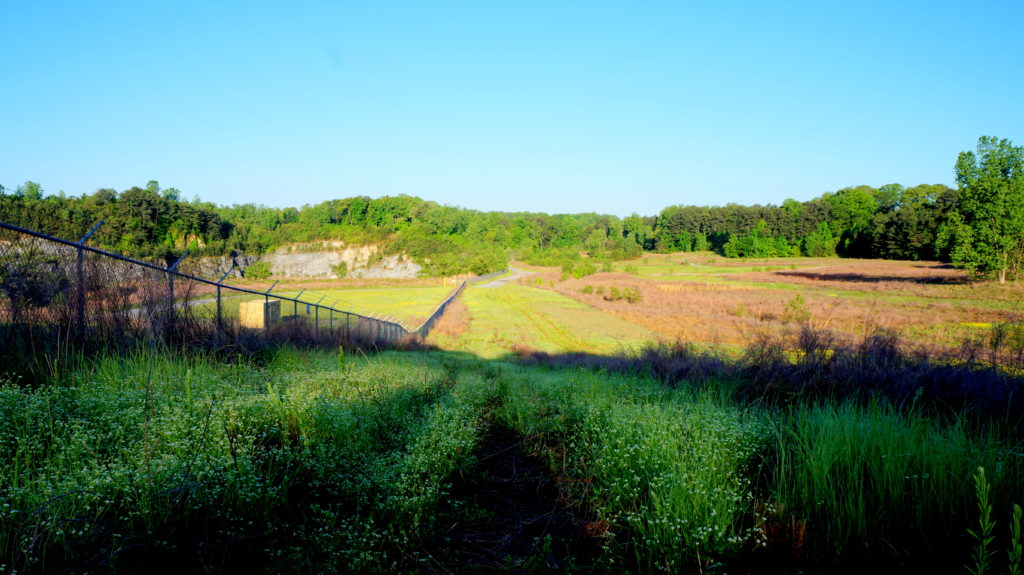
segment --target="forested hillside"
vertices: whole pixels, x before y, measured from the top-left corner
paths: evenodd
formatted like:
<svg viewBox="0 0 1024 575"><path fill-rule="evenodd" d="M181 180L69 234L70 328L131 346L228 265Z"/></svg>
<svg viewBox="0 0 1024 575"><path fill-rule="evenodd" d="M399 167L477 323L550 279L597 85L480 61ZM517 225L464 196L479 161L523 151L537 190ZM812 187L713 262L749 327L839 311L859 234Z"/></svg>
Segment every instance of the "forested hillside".
<svg viewBox="0 0 1024 575"><path fill-rule="evenodd" d="M626 218L594 214L547 214L483 212L445 206L410 196L338 199L299 208L273 208L250 204L222 207L206 202L181 200L176 189L161 190L155 182L119 192L105 188L84 196L44 195L38 184L31 182L0 195L0 220L67 238L77 238L99 219L106 222L93 239L96 245L147 258L188 249L194 254L261 253L283 244L336 238L351 243L378 243L430 263L435 274L454 273L471 268L488 269L503 264L507 254L546 263L559 263L579 252L616 259L639 255L643 250L680 251L716 250L729 257L814 256L838 255L900 259L943 259L949 252L935 242L938 233L957 200L957 191L941 185L867 187L846 188L803 203L788 199L780 206L670 206L654 217L633 216Z"/></svg>
<svg viewBox="0 0 1024 575"><path fill-rule="evenodd" d="M172 257L187 248L195 255L261 254L285 244L331 239L353 244L378 244L385 253L406 253L424 266L426 274L436 276L467 272L483 273L502 268L510 257L538 264L571 266L584 255L597 260L623 259L640 255L644 251L716 251L728 257L829 256L922 260L951 260L982 275L1014 276L1019 268L1024 238L1016 213L1022 191L1021 149L1004 140L981 138L977 152L964 152L956 165L960 190L941 185L849 187L803 202L787 199L781 205L669 206L655 216L618 217L609 215L482 212L439 204L411 196L337 199L300 207L276 208L250 204L225 207L198 200L184 201L178 189L161 189L156 181L120 192L107 188L79 197L45 193L40 185L29 181L13 190L0 189L0 220L67 238L78 238L98 220L106 222L92 240L95 245L142 257ZM1003 222L998 229L984 222ZM990 244L1000 249L985 251Z"/></svg>

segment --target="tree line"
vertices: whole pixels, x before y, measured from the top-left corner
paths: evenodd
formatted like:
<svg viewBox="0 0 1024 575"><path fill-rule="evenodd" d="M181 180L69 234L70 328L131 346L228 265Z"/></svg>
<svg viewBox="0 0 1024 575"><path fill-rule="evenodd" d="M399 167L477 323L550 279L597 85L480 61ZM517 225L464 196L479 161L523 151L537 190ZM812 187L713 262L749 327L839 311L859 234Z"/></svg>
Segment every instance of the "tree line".
<svg viewBox="0 0 1024 575"><path fill-rule="evenodd" d="M715 251L727 257L845 257L951 261L981 276L993 276L1003 280L1019 276L1024 258L1024 149L1005 140L983 137L976 152L963 152L956 163L957 188L928 184L909 187L897 184L843 188L804 202L788 199L780 205L668 206L655 216L618 217L593 213L560 214L484 212L448 206L410 196L354 197L298 207L275 208L254 204L219 206L196 198L187 202L175 188L163 189L155 181L120 192L107 188L79 197L45 194L39 184L30 181L10 191L0 186L0 220L67 238L77 238L99 220L106 222L91 241L100 246L133 256L171 259L186 248L196 255L261 254L286 244L327 240L380 245L385 252L407 254L423 266L426 275L450 275L467 272L484 273L503 268L511 257L538 264L569 266L581 258L605 261L627 259L648 251Z"/></svg>

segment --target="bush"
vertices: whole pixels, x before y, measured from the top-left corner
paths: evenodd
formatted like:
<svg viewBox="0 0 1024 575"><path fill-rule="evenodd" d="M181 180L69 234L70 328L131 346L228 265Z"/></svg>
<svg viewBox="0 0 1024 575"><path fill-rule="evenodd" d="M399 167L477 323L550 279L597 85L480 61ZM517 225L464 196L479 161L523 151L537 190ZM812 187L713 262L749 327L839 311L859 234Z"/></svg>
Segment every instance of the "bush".
<svg viewBox="0 0 1024 575"><path fill-rule="evenodd" d="M625 300L629 303L633 304L638 303L642 300L642 294L638 288L624 288L622 291L622 295Z"/></svg>
<svg viewBox="0 0 1024 575"><path fill-rule="evenodd" d="M271 269L269 263L264 261L258 261L247 267L244 271L244 277L257 280L269 278L271 274Z"/></svg>
<svg viewBox="0 0 1024 575"><path fill-rule="evenodd" d="M9 265L6 269L0 270L0 288L13 303L22 301L34 307L46 307L70 287L71 281L55 260L45 261L33 258L21 263Z"/></svg>
<svg viewBox="0 0 1024 575"><path fill-rule="evenodd" d="M625 300L629 303L634 304L642 301L642 294L638 288L634 288L628 287L620 289L616 287L611 287L608 292L604 297L605 300L613 302L623 300ZM598 294L602 293L603 286L599 289Z"/></svg>
<svg viewBox="0 0 1024 575"><path fill-rule="evenodd" d="M337 264L331 267L332 270L338 278L346 278L348 271L347 261L342 261Z"/></svg>
<svg viewBox="0 0 1024 575"><path fill-rule="evenodd" d="M783 323L803 323L809 321L812 316L811 312L803 296L798 294L787 302L782 318Z"/></svg>

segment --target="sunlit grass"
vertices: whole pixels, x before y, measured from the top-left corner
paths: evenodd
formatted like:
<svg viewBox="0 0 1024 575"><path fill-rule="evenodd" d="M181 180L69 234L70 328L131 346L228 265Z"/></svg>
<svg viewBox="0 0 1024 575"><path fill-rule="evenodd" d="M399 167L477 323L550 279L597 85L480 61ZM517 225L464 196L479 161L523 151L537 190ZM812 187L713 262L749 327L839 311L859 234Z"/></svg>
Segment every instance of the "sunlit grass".
<svg viewBox="0 0 1024 575"><path fill-rule="evenodd" d="M442 301L454 290L450 286L429 286L427 287L317 290L303 292L295 291L275 291L269 296L298 297L304 302L317 303L366 316L383 317L393 317L413 330L433 312ZM222 312L225 317L237 316L240 303L267 298L252 295L236 296L226 291L222 304ZM288 301L281 301L281 317L313 315L314 308ZM215 313L215 302L207 302L201 305L202 313Z"/></svg>
<svg viewBox="0 0 1024 575"><path fill-rule="evenodd" d="M457 338L446 337L443 333L432 337L430 341L445 349L470 352L483 357L498 357L520 350L529 349L550 352L579 351L595 353L615 353L635 348L656 338L654 334L643 328L552 291L514 285L499 288L470 287L461 297L469 315L468 328Z"/></svg>

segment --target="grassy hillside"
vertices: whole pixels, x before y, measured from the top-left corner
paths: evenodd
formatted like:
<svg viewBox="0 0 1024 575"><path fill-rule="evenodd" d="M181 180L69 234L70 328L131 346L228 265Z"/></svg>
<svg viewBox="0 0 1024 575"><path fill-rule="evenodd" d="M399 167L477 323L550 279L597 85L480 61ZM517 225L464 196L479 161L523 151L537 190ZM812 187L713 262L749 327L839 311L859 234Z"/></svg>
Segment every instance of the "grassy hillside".
<svg viewBox="0 0 1024 575"><path fill-rule="evenodd" d="M612 271L575 277L559 267L513 271L500 286L471 284L417 351L315 350L264 347L208 354L149 346L123 356L78 357L70 347L46 359L49 381L28 386L13 364L0 369L0 573L103 572L341 573L616 572L885 573L958 571L990 560L1001 570L1019 563L1022 540L1014 505L1024 500L1024 327L1017 307L1019 287L966 283L962 273L937 264L818 259L727 261L712 255L672 254L627 262ZM285 294L308 288L346 306L414 321L434 309L453 287L429 281L367 283L340 281L278 284Z"/></svg>
<svg viewBox="0 0 1024 575"><path fill-rule="evenodd" d="M462 297L460 306L448 314L428 341L442 348L467 352L483 357L493 358L524 351L537 350L549 352L576 351L610 354L634 350L656 337L654 333L555 292L517 285L498 288L470 287Z"/></svg>

